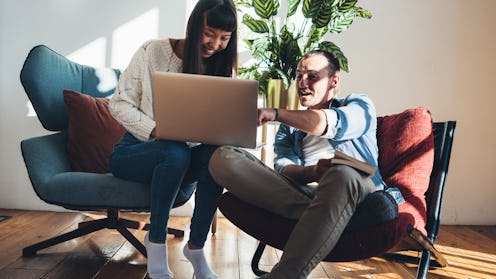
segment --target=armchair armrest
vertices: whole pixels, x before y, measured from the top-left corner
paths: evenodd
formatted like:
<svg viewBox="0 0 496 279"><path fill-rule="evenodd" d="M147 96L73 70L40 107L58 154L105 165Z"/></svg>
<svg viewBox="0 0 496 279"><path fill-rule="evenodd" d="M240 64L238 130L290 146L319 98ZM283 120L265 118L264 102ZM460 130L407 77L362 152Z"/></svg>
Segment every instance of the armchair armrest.
<svg viewBox="0 0 496 279"><path fill-rule="evenodd" d="M59 173L71 171L71 168L67 157L66 144L67 136L65 132L60 132L58 133L27 139L21 141L21 148L22 154L31 182L36 189L45 184L50 180L50 178Z"/></svg>

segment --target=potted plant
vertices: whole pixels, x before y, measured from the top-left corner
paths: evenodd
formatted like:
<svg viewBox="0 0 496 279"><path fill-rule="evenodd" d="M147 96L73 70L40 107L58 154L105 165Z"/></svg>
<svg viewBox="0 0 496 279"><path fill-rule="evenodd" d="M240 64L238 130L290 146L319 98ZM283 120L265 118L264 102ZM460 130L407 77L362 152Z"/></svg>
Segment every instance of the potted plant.
<svg viewBox="0 0 496 279"><path fill-rule="evenodd" d="M291 83L295 79L297 65L303 54L310 50L318 48L330 51L338 58L342 70L349 72L348 62L346 57L338 46L332 42L327 40L325 34L337 34L349 28L356 17L371 19L371 13L363 8L356 6L358 0L288 0L286 6L282 7L279 0L234 0L242 19L242 23L246 28L246 36L243 40L249 49L252 59L247 65L239 67L239 77L249 79L255 79L259 81L261 93L266 95L269 81L273 79L281 79L284 89L288 89Z"/></svg>

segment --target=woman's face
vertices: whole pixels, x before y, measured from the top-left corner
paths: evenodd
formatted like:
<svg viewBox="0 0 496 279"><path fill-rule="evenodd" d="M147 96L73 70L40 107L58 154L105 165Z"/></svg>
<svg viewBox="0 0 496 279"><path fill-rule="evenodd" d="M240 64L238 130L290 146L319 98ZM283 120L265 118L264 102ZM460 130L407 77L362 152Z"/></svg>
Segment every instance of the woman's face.
<svg viewBox="0 0 496 279"><path fill-rule="evenodd" d="M204 21L204 26L201 38L202 58L208 58L216 53L221 51L226 48L230 40L232 32L230 32L220 29L209 27L205 19Z"/></svg>

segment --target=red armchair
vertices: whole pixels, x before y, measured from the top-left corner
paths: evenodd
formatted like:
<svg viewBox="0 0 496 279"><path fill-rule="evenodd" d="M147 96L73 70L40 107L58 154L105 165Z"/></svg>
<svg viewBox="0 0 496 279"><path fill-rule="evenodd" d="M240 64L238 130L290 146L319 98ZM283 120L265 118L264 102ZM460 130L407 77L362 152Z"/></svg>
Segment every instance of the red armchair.
<svg viewBox="0 0 496 279"><path fill-rule="evenodd" d="M429 111L424 108L416 108L394 115L378 117L377 135L379 150L379 166L386 184L400 189L405 199L404 203L397 207L393 200L388 200L382 192L369 197L376 200L367 204L368 197L360 206L350 222L349 228L343 234L335 247L324 260L330 262L354 261L381 255L386 258L394 260L413 260L410 258L393 252L405 250L421 251L421 258L413 259L419 262L417 278L425 278L430 266L442 267L447 265L446 259L433 246L438 232L441 203L448 169L456 121L433 123ZM218 203L220 211L234 224L247 233L260 241L252 260L252 270L258 276L266 273L257 267L266 244L282 250L296 222L242 201L227 191L221 197ZM372 210L361 208L374 205L374 212L388 215L395 214L393 218L386 217L378 223L366 224L359 226L351 226L355 219L361 220L382 219L365 215ZM436 261L430 260L432 254Z"/></svg>

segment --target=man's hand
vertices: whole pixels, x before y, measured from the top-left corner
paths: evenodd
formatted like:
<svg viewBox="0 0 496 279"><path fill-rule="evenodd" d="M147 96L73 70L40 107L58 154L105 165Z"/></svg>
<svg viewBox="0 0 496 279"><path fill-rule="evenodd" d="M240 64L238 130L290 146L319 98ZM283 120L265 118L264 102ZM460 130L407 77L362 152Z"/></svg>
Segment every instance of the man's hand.
<svg viewBox="0 0 496 279"><path fill-rule="evenodd" d="M275 121L276 115L276 113L274 109L259 108L258 111L258 126L260 126L266 124L266 123L271 121Z"/></svg>
<svg viewBox="0 0 496 279"><path fill-rule="evenodd" d="M320 159L317 163L317 164L313 166L314 178L315 180L313 181L319 181L322 176L329 170L329 168L333 166L332 162L332 158L328 159Z"/></svg>
<svg viewBox="0 0 496 279"><path fill-rule="evenodd" d="M282 173L295 181L299 183L304 184L315 182L318 182L323 175L327 172L329 168L333 166L332 162L332 158L328 159L320 159L316 165L309 166L293 165L288 165L284 167Z"/></svg>

